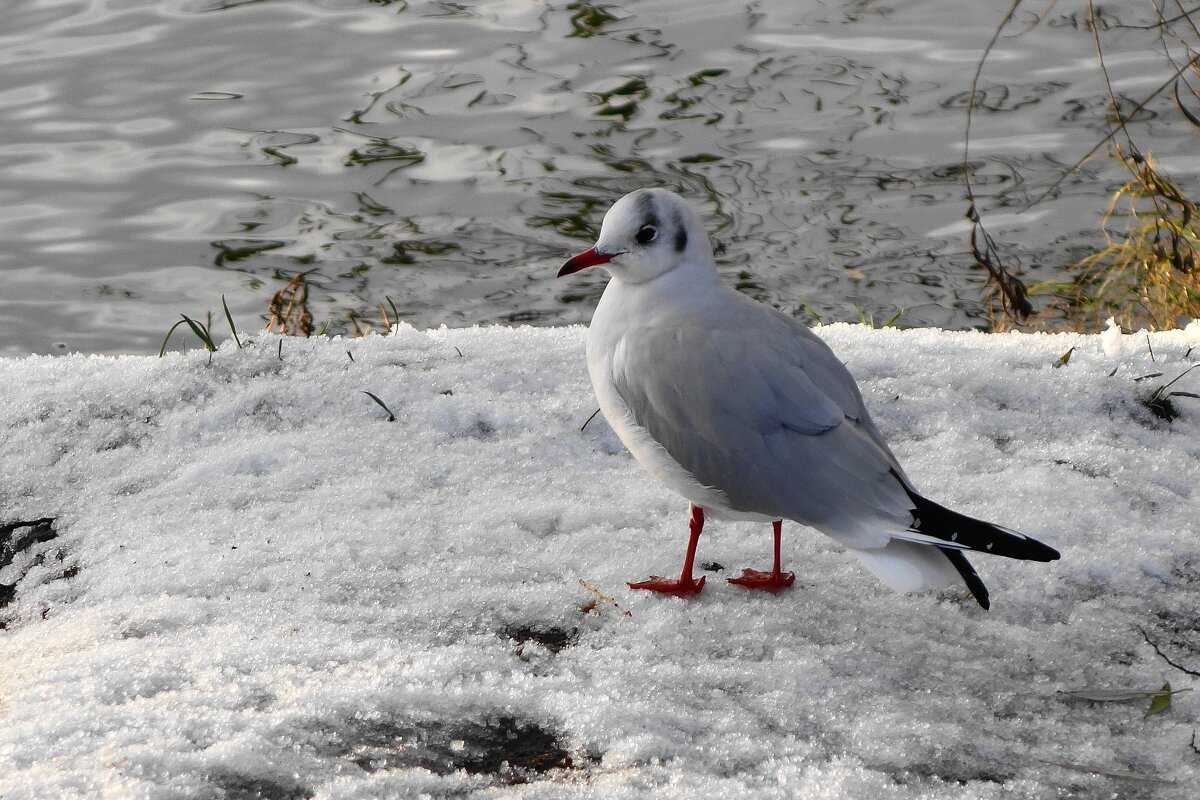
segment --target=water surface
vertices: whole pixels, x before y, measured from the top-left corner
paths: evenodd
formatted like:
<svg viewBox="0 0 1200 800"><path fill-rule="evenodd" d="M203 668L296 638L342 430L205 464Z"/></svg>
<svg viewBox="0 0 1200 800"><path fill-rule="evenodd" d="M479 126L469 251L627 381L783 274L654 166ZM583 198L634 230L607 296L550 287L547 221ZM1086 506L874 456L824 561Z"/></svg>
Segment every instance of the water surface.
<svg viewBox="0 0 1200 800"><path fill-rule="evenodd" d="M314 317L343 332L351 315L375 325L387 297L414 326L586 322L604 283L600 271L557 282L552 276L565 257L589 245L610 202L633 188L663 184L688 196L720 243L720 268L741 289L777 306L830 320L886 319L902 309L901 326L986 327L981 273L967 256L963 164L965 111L971 72L1005 9L943 0L905 3L671 0L639 2L385 2L381 0L10 0L0 42L0 352L156 352L167 328L183 314L219 313L222 293L245 330L261 326L268 298L298 271L309 271ZM1098 216L1124 172L1104 156L1092 161L1049 201L1023 208L1104 135L1108 97L1080 2L1063 1L1041 23L1020 14L991 54L982 83L969 163L985 220L1027 282L1060 274L1062 266L1099 242ZM1172 70L1153 31L1128 26L1151 22L1147 3L1105 18L1104 42L1117 92L1140 100ZM1196 179L1195 131L1171 106L1167 93L1143 113L1138 135L1185 186Z"/></svg>

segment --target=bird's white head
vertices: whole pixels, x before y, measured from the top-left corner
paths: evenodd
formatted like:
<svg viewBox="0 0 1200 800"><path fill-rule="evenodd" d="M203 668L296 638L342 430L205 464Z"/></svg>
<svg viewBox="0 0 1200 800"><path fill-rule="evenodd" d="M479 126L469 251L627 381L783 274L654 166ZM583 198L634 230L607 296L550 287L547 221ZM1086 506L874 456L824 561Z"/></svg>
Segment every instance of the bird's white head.
<svg viewBox="0 0 1200 800"><path fill-rule="evenodd" d="M711 271L713 267L712 251L706 234L699 220L682 198L667 189L655 188L638 190L621 197L607 212L602 223L600 235L594 247L568 260L557 274L559 278L602 263L614 277L629 283L644 283L685 264L694 265Z"/></svg>

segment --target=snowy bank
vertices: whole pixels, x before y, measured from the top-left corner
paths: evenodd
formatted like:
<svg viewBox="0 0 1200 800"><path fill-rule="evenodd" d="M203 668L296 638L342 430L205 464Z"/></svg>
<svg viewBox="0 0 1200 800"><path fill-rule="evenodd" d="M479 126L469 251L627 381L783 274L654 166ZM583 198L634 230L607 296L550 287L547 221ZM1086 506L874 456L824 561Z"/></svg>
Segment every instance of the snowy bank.
<svg viewBox="0 0 1200 800"><path fill-rule="evenodd" d="M958 510L1035 534L1064 553L1051 565L976 557L994 606L984 613L961 591L912 596L891 594L826 537L785 525L784 564L798 573L796 588L775 598L742 591L719 579L769 564L769 525L712 523L697 558L710 572L706 594L690 602L628 591L624 582L678 569L686 537L685 504L646 477L599 417L580 430L595 406L585 373L582 328L435 330L353 340L282 339L260 334L249 348L148 357L37 357L1 360L0 524L54 518L38 527L8 527L0 551L0 622L0 797L231 798L519 797L524 798L908 798L1195 797L1200 757L1188 744L1200 720L1198 693L1175 694L1170 709L1146 717L1149 701L1094 703L1061 690L1191 688L1197 681L1158 657L1138 627L1174 662L1200 670L1200 399L1172 397L1176 419L1142 401L1200 358L1200 327L1144 336L1004 335L832 326L820 330L856 376L881 428L921 489ZM1200 368L1167 389L1200 392Z"/></svg>

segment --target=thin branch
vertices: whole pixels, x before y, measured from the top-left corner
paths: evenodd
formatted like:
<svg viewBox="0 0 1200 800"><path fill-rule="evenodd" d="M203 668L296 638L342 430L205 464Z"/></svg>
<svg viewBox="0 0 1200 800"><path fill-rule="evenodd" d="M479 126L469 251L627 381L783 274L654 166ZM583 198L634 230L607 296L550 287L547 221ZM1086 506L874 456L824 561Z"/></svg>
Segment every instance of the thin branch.
<svg viewBox="0 0 1200 800"><path fill-rule="evenodd" d="M1033 309L1028 299L1025 284L1007 272L1000 260L998 248L983 224L979 214L971 180L970 152L971 130L979 83L984 65L1000 37L1003 30L1012 20L1022 0L1013 0L1007 12L995 30L976 65L969 90L964 137L963 164L963 175L968 204L967 216L972 224L969 246L973 259L989 273L989 282L995 282L1001 299L1001 306L1004 313L1021 321L1032 315Z"/></svg>
<svg viewBox="0 0 1200 800"><path fill-rule="evenodd" d="M1126 119L1121 111L1120 104L1112 86L1111 79L1104 58L1099 32L1099 26L1095 18L1093 0L1087 0L1087 18L1100 68L1105 81L1106 87L1118 124L1119 130L1124 133L1131 152L1138 152L1126 127Z"/></svg>
<svg viewBox="0 0 1200 800"><path fill-rule="evenodd" d="M1200 118L1184 106L1184 104L1179 94L1179 90L1180 82L1187 86L1186 81L1180 80L1176 80L1174 87L1174 98L1177 108L1184 117L1195 126L1200 127Z"/></svg>
<svg viewBox="0 0 1200 800"><path fill-rule="evenodd" d="M1052 10L1056 7L1058 0L1049 0L1048 4L1039 14L1035 14L1031 23L1017 35L1021 35L1032 30L1042 24L1049 15Z"/></svg>
<svg viewBox="0 0 1200 800"><path fill-rule="evenodd" d="M1200 36L1200 32L1190 14L1197 10L1185 11L1179 1L1175 0L1175 4L1182 13L1178 16L1168 19L1164 17L1164 10L1167 0L1163 0L1162 5L1153 1L1152 6L1155 10L1159 19L1158 23L1147 28L1158 28L1158 40L1163 44L1164 53L1168 59L1175 63L1167 46L1167 37L1172 38L1178 44L1186 49L1190 56L1192 52L1192 45L1175 31L1173 24L1184 20L1191 29L1193 37Z"/></svg>
<svg viewBox="0 0 1200 800"><path fill-rule="evenodd" d="M1192 43L1200 37L1200 29L1190 15L1200 7L1188 11L1183 8L1182 0L1174 0L1174 5L1180 10L1181 15L1173 18L1169 21L1163 18L1163 9L1155 4L1162 26L1159 36L1163 51L1172 64L1178 66L1167 43L1168 34L1184 49L1189 63L1198 57ZM1180 83L1196 98L1200 100L1200 94L1191 86L1186 77L1181 76L1174 84L1174 98L1179 111L1194 125L1200 128L1200 119L1186 108L1180 96ZM1175 31L1171 24L1184 19L1191 31L1191 40L1185 38ZM1168 0L1163 0L1164 6Z"/></svg>
<svg viewBox="0 0 1200 800"><path fill-rule="evenodd" d="M1178 16L1167 19L1163 17L1161 9L1155 7L1159 12L1159 21L1153 24L1145 25L1113 24L1111 28L1118 28L1126 30L1146 30L1161 29L1172 23L1177 22L1182 19L1188 19L1190 23L1190 15L1200 9L1200 6L1189 10L1184 10L1181 3L1177 1L1175 5L1180 8L1181 13Z"/></svg>
<svg viewBox="0 0 1200 800"><path fill-rule="evenodd" d="M582 579L577 579L579 584L598 598L610 604L614 607L625 617L632 617L632 613L623 608L614 598L600 590L588 582Z"/></svg>
<svg viewBox="0 0 1200 800"><path fill-rule="evenodd" d="M1095 17L1093 0L1087 0L1088 21L1092 34L1098 62L1104 79L1111 104L1118 123L1118 128L1124 135L1127 142L1129 154L1135 164L1141 165L1143 159L1127 128L1127 120L1133 116L1127 117L1122 113L1119 100L1113 88L1110 75L1105 60L1100 38L1099 25ZM1168 215L1168 210L1161 204L1161 199L1157 193L1151 193L1150 199L1160 220Z"/></svg>
<svg viewBox="0 0 1200 800"><path fill-rule="evenodd" d="M587 419L580 428L579 430L581 434L591 421L600 413L600 409L598 407Z"/></svg>
<svg viewBox="0 0 1200 800"><path fill-rule="evenodd" d="M964 155L963 159L964 173L964 179L968 199L973 207L975 200L970 179L969 156L973 115L978 90L978 86L984 64L998 41L1003 30L1009 23L1023 0L1013 0L1012 5L993 33L976 66L971 82L966 113L966 123L964 137Z"/></svg>
<svg viewBox="0 0 1200 800"><path fill-rule="evenodd" d="M1115 127L1099 141L1070 167L1066 170L1044 191L1025 206L1023 210L1028 210L1042 201L1055 192L1062 183L1098 151L1116 136L1119 129ZM1132 118L1142 111L1151 101L1168 88L1188 69L1196 65L1200 65L1200 55L1193 58L1174 72L1170 77L1130 111L1128 116Z"/></svg>
<svg viewBox="0 0 1200 800"><path fill-rule="evenodd" d="M1175 5L1181 11L1180 15L1169 20L1163 20L1164 25L1176 22L1180 20L1186 20L1194 35L1200 36L1200 31L1192 18L1192 14L1200 10L1200 6L1188 10L1184 10L1181 0L1175 0Z"/></svg>
<svg viewBox="0 0 1200 800"><path fill-rule="evenodd" d="M1200 367L1200 363L1195 365L1193 365L1176 377L1162 387L1164 390L1192 371L1194 369Z"/></svg>
<svg viewBox="0 0 1200 800"><path fill-rule="evenodd" d="M1139 626L1135 626L1142 634L1145 640L1153 649L1156 654L1169 665L1191 676L1200 677L1200 671L1191 670L1175 662L1161 651L1158 646L1148 635L1144 629Z"/></svg>
<svg viewBox="0 0 1200 800"><path fill-rule="evenodd" d="M980 220L976 207L972 203L969 207L967 217L972 223L972 228L968 243L970 251L976 263L985 268L989 274L989 282L995 281L1000 294L1002 310L1007 314L1019 320L1024 320L1033 314L1033 308L1028 298L1026 285L1018 278L1008 273L1000 262L998 248L990 235L984 228ZM979 244L982 236L982 248Z"/></svg>

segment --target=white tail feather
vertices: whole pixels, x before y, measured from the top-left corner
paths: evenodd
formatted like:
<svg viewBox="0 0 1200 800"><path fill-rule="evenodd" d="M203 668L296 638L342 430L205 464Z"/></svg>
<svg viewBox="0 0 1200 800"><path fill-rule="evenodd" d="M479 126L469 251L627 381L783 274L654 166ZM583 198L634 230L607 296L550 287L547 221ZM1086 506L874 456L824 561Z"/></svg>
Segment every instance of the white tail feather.
<svg viewBox="0 0 1200 800"><path fill-rule="evenodd" d="M888 587L899 592L912 592L941 588L961 581L960 576L945 554L935 547L897 539L893 539L884 548L868 550L850 550L860 561Z"/></svg>

